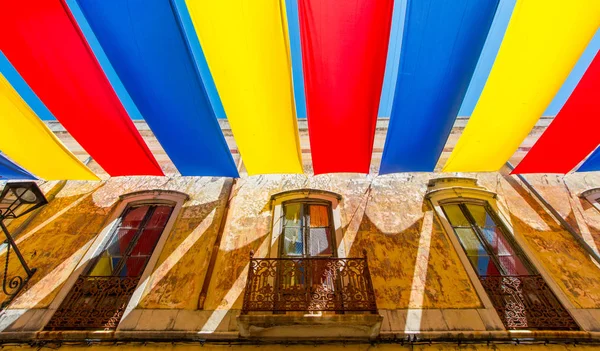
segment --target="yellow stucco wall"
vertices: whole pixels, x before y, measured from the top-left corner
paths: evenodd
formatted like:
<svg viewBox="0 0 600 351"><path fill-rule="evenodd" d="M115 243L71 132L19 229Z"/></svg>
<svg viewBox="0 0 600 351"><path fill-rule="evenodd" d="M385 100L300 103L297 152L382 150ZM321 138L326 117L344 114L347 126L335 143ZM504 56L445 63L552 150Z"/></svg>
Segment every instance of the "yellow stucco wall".
<svg viewBox="0 0 600 351"><path fill-rule="evenodd" d="M579 243L573 238L571 234L546 212L542 206L514 176L497 176L497 192L500 200L504 205L509 214L509 219L515 232L523 236L526 240L536 257L576 308L600 308L600 268L594 264ZM571 225L581 233L581 227L573 221L573 213L579 210L569 195L569 191L559 176L532 176L526 176L537 190L562 214L564 218L571 219Z"/></svg>
<svg viewBox="0 0 600 351"><path fill-rule="evenodd" d="M341 228L349 256L358 256L367 249L379 309L434 308L480 308L482 304L447 235L435 215L428 227L425 220L433 211L424 197L427 187L431 174L407 174L378 177L344 174L312 176L294 175L243 176L237 183L205 305L206 310L240 308L247 270L249 251L255 249L257 257L266 256L270 249L272 218L270 195L283 191L310 188L332 191L343 196L340 205ZM122 177L100 182L69 182L19 236L19 244L29 265L38 269L27 290L14 304L12 308L43 308L48 306L66 279L78 263L93 239L102 229L119 200L119 195L136 191L160 189L184 192L191 197L183 207L154 268L150 284L139 305L142 309L176 309L195 310L211 252L223 214L230 179L182 177ZM516 231L525 238L533 252L576 308L600 308L600 269L591 263L577 242L549 216L523 187L511 177L495 173L470 175L477 177L481 185L498 194L498 202ZM536 184L563 212L578 203L565 201L565 183ZM595 235L600 215L584 207L583 218ZM415 281L415 272L418 265L425 267L425 282ZM422 301L411 301L411 291L422 290ZM426 237L427 248L420 247ZM13 258L11 268L17 267Z"/></svg>

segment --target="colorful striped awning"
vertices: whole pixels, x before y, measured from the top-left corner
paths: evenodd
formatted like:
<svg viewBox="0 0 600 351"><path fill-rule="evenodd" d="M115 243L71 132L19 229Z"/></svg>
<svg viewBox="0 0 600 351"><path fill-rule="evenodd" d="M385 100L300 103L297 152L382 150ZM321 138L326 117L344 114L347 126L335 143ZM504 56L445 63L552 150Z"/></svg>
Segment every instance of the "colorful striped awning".
<svg viewBox="0 0 600 351"><path fill-rule="evenodd" d="M181 175L238 177L238 170L217 119L226 117L248 174L303 173L297 118L307 118L312 166L315 174L339 172L370 173L377 117L390 117L379 173L430 172L440 166L444 172L496 171L506 163L543 115L557 116L512 173L567 173L573 171L600 171L600 1L596 0L272 0L268 1L240 0L205 1L199 0L21 0L0 3L0 161L0 179L98 179L47 127L43 121L56 119L110 176L163 175L163 171L132 120L144 119ZM445 165L440 163L440 157L458 115L471 117ZM27 135L27 143L18 135Z"/></svg>

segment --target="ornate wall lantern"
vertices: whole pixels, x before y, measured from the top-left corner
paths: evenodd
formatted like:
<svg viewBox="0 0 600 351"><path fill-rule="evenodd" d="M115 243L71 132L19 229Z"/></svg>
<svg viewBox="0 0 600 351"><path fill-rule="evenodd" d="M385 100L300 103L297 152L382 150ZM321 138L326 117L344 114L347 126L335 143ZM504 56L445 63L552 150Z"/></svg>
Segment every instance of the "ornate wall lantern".
<svg viewBox="0 0 600 351"><path fill-rule="evenodd" d="M7 297L0 307L4 309L21 290L35 272L35 269L30 269L25 261L14 240L3 222L6 219L14 219L24 215L46 204L47 200L35 182L10 182L5 185L3 190L0 194L0 226L6 237L6 254L2 288ZM22 266L26 274L25 278L19 275L8 278L10 250L13 249Z"/></svg>

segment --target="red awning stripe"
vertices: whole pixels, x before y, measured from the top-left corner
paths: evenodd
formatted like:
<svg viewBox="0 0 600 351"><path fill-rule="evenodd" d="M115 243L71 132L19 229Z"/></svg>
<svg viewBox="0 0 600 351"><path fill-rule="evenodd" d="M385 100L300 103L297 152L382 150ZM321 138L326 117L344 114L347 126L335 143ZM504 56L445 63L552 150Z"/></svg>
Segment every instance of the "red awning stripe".
<svg viewBox="0 0 600 351"><path fill-rule="evenodd" d="M77 141L104 170L112 176L131 175L163 175L162 171L119 100L63 0L22 0L0 2L0 48L32 89L53 114Z"/></svg>
<svg viewBox="0 0 600 351"><path fill-rule="evenodd" d="M393 0L366 0L348 1L326 0L298 0L308 124L314 173L349 172L369 173L370 164L378 110L384 75L393 7Z"/></svg>
<svg viewBox="0 0 600 351"><path fill-rule="evenodd" d="M568 100L549 126L513 172L514 174L525 173L567 173L573 169L600 144L600 55L598 52Z"/></svg>

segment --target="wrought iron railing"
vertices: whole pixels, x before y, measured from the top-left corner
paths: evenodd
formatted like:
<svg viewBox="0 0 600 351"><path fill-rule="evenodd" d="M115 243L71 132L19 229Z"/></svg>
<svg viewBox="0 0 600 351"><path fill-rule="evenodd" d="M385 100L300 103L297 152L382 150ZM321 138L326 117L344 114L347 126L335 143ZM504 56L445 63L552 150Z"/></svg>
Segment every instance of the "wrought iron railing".
<svg viewBox="0 0 600 351"><path fill-rule="evenodd" d="M66 298L46 326L46 330L110 330L116 328L130 299L134 292L140 278L136 277L104 276L80 276Z"/></svg>
<svg viewBox="0 0 600 351"><path fill-rule="evenodd" d="M558 300L540 275L531 275L529 276L481 276L480 280L506 328L511 329L550 329L573 330L579 329L571 316Z"/></svg>
<svg viewBox="0 0 600 351"><path fill-rule="evenodd" d="M281 313L292 311L330 311L339 313L350 312L364 312L377 313L376 301L365 252L365 258L346 258L324 257L302 258L253 258L251 252L249 269L243 304L242 314L259 311Z"/></svg>

